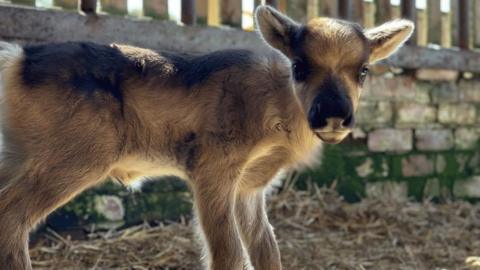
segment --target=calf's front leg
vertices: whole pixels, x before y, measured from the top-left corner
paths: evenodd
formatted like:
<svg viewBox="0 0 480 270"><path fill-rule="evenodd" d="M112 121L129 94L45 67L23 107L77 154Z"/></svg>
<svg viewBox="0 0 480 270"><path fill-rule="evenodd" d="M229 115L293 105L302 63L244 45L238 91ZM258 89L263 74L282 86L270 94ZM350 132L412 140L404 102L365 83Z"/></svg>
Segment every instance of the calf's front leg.
<svg viewBox="0 0 480 270"><path fill-rule="evenodd" d="M244 194L242 193L238 194L236 202L236 214L237 222L250 257L250 260L255 270L280 270L282 269L279 250L272 227L269 223L265 206L265 199L264 190L263 189Z"/></svg>
<svg viewBox="0 0 480 270"><path fill-rule="evenodd" d="M235 181L234 176L224 173L220 173L216 172L215 174L208 174L200 176L194 179L193 190L195 207L208 252L207 264L209 270L239 270L246 269L246 254L244 254L240 235L238 231L234 215L235 193Z"/></svg>

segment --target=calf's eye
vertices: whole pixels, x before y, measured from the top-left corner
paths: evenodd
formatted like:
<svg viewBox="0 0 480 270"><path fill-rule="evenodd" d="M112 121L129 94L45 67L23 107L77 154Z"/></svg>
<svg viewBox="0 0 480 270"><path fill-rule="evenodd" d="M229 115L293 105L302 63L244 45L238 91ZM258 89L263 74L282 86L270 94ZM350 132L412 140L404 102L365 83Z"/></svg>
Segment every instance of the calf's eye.
<svg viewBox="0 0 480 270"><path fill-rule="evenodd" d="M301 61L295 61L292 65L292 72L295 80L298 81L305 81L307 76L307 67L305 63Z"/></svg>
<svg viewBox="0 0 480 270"><path fill-rule="evenodd" d="M365 65L363 66L362 67L360 71L359 78L360 83L363 84L364 80L365 82L366 77L369 73L369 67Z"/></svg>

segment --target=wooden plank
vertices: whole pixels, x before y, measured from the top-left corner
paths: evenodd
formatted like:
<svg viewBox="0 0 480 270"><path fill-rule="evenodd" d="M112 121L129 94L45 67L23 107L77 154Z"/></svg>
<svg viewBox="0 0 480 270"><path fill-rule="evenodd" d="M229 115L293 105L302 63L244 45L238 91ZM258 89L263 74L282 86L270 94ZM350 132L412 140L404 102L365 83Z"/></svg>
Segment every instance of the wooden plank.
<svg viewBox="0 0 480 270"><path fill-rule="evenodd" d="M401 13L402 17L411 20L416 23L416 11L415 0L402 0L401 3ZM407 43L415 45L416 43L416 35L412 35L412 36Z"/></svg>
<svg viewBox="0 0 480 270"><path fill-rule="evenodd" d="M85 13L90 14L96 13L97 4L97 0L81 0L80 5L80 10Z"/></svg>
<svg viewBox="0 0 480 270"><path fill-rule="evenodd" d="M470 0L459 0L459 14L458 18L457 16L459 29L458 34L458 44L461 49L469 49L470 47L470 35L469 31L470 13L471 4Z"/></svg>
<svg viewBox="0 0 480 270"><path fill-rule="evenodd" d="M168 9L168 0L143 0L143 12L144 16L145 16L158 19L167 19L169 18ZM182 8L183 6L183 0L182 1Z"/></svg>
<svg viewBox="0 0 480 270"><path fill-rule="evenodd" d="M197 23L199 24L203 24L203 25L207 24L207 7L208 5L207 0L196 0L196 11Z"/></svg>
<svg viewBox="0 0 480 270"><path fill-rule="evenodd" d="M364 11L363 24L365 28L371 28L375 26L375 12L376 8L374 2L372 1L365 1L364 4L364 8L363 6Z"/></svg>
<svg viewBox="0 0 480 270"><path fill-rule="evenodd" d="M352 20L353 16L353 4L352 0L338 0L337 11L338 9L338 17L342 19L348 20Z"/></svg>
<svg viewBox="0 0 480 270"><path fill-rule="evenodd" d="M337 0L321 0L320 3L320 16L333 17L338 17L338 13Z"/></svg>
<svg viewBox="0 0 480 270"><path fill-rule="evenodd" d="M181 22L187 25L195 25L196 23L196 11L195 0L182 0L181 5Z"/></svg>
<svg viewBox="0 0 480 270"><path fill-rule="evenodd" d="M16 21L15 24L0 24L0 40L14 40L33 43L73 41L81 41L85 40L105 44L115 42L135 45L158 50L163 50L193 52L207 52L220 49L242 48L260 51L268 49L258 37L256 33L246 32L233 29L224 29L205 27L182 27L170 21L150 20L136 20L117 16L99 15L95 21L83 15L66 11L50 10L42 10L26 7L16 7L8 5L0 4L0 17L6 21ZM458 70L464 72L480 73L480 54L474 51L445 49L437 50L431 48L411 46L405 46L383 63L410 69L426 68Z"/></svg>
<svg viewBox="0 0 480 270"><path fill-rule="evenodd" d="M54 6L62 7L61 8L69 10L75 10L79 9L79 0L53 0Z"/></svg>
<svg viewBox="0 0 480 270"><path fill-rule="evenodd" d="M286 13L287 9L287 1L289 0L279 0L278 9L280 11L283 13Z"/></svg>
<svg viewBox="0 0 480 270"><path fill-rule="evenodd" d="M307 0L297 0L293 1L287 1L287 14L294 19L300 22L306 22L307 20Z"/></svg>
<svg viewBox="0 0 480 270"><path fill-rule="evenodd" d="M319 16L319 0L307 0L307 8L306 6L307 19L310 20Z"/></svg>
<svg viewBox="0 0 480 270"><path fill-rule="evenodd" d="M441 10L441 36L440 45L445 48L450 48L452 45L452 29L451 10L449 6L446 4L449 4L445 2L443 3L444 5L443 10Z"/></svg>
<svg viewBox="0 0 480 270"><path fill-rule="evenodd" d="M376 14L376 18L377 24L383 23L388 21L391 20L392 16L392 12L390 0L376 0L375 2L376 6L376 10L377 10Z"/></svg>
<svg viewBox="0 0 480 270"><path fill-rule="evenodd" d="M421 6L423 7L418 7L416 11L416 31L417 45L420 46L426 46L428 43L428 15L427 11L426 6Z"/></svg>
<svg viewBox="0 0 480 270"><path fill-rule="evenodd" d="M451 6L450 16L451 28L451 45L454 46L458 46L459 44L459 34L458 36L459 30L459 23L458 25L459 19L458 21L459 13L459 0L450 0Z"/></svg>
<svg viewBox="0 0 480 270"><path fill-rule="evenodd" d="M279 3L279 1L277 0L266 0L266 2L265 0L266 4L271 6L277 9L278 9Z"/></svg>
<svg viewBox="0 0 480 270"><path fill-rule="evenodd" d="M353 15L352 21L356 22L361 24L363 21L363 0L353 0Z"/></svg>
<svg viewBox="0 0 480 270"><path fill-rule="evenodd" d="M395 54L383 62L383 63L404 68L411 69L427 68L438 69L458 70L464 72L472 72L476 73L480 72L480 53L466 50L444 49L438 49L440 50L425 47L409 46L404 46Z"/></svg>
<svg viewBox="0 0 480 270"><path fill-rule="evenodd" d="M220 13L220 0L208 0L207 3L207 24L211 26L218 26L221 24Z"/></svg>
<svg viewBox="0 0 480 270"><path fill-rule="evenodd" d="M223 0L222 3L221 8L221 12L222 24L228 25L236 27L241 27L242 18L242 2L237 0Z"/></svg>
<svg viewBox="0 0 480 270"><path fill-rule="evenodd" d="M11 0L11 3L15 4L24 5L31 6L35 6L35 0Z"/></svg>
<svg viewBox="0 0 480 270"><path fill-rule="evenodd" d="M479 46L480 48L480 0L475 0L474 5L474 16L473 20L474 26L474 47L478 48Z"/></svg>
<svg viewBox="0 0 480 270"><path fill-rule="evenodd" d="M441 31L437 31L442 28L441 27L441 18L442 16L440 8L440 1L438 0L428 0L428 5L427 9L428 15L428 40L430 43L441 44Z"/></svg>
<svg viewBox="0 0 480 270"><path fill-rule="evenodd" d="M101 9L102 11L110 14L119 15L124 15L128 14L128 11L127 0L101 0Z"/></svg>

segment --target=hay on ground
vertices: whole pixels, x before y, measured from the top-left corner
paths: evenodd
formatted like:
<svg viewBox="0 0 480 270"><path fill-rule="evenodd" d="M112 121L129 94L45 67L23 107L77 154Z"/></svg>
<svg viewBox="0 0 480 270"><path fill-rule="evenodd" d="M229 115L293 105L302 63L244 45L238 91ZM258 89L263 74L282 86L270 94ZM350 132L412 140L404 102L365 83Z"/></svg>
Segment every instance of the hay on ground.
<svg viewBox="0 0 480 270"><path fill-rule="evenodd" d="M437 204L432 203L398 202L386 199L366 199L359 203L347 204L333 190L312 188L312 191L296 191L288 187L286 190L272 197L269 203L270 218L275 228L281 251L284 269L416 269L480 269L480 206L461 201ZM91 235L89 240L71 240L51 231L31 250L32 261L35 269L201 269L199 261L200 249L196 243L192 228L188 221L154 227L142 225L116 232L96 233Z"/></svg>

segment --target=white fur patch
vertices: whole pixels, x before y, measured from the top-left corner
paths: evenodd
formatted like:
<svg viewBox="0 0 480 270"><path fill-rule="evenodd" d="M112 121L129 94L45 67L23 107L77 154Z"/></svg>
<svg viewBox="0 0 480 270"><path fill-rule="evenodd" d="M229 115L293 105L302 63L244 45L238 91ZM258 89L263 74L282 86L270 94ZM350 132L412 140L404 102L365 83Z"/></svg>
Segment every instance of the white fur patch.
<svg viewBox="0 0 480 270"><path fill-rule="evenodd" d="M19 45L12 43L4 42L0 41L0 70L7 68L8 66L12 64L14 60L21 56L23 52L23 50Z"/></svg>

